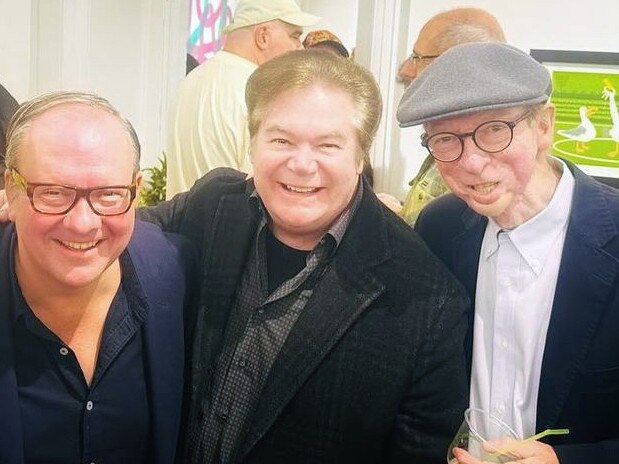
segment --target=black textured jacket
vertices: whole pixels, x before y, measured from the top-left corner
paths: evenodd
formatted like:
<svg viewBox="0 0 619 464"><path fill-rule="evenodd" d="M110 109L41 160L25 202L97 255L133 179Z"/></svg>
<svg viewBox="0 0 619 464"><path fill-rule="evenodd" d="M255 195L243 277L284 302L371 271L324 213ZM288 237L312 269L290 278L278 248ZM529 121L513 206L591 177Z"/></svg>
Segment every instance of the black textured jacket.
<svg viewBox="0 0 619 464"><path fill-rule="evenodd" d="M317 284L312 297L298 319L273 366L263 392L237 450L235 463L399 463L444 464L447 447L461 422L468 395L463 345L468 301L461 286L413 231L380 203L367 185L360 205L330 265ZM202 179L189 191L156 208L141 213L143 218L159 223L164 229L179 232L192 240L201 252L201 288L195 321L185 437L196 433L203 415L201 400L211 394L211 376L223 345L235 342L239 334L227 332L233 298L256 230L247 200L254 186L240 172L220 168Z"/></svg>

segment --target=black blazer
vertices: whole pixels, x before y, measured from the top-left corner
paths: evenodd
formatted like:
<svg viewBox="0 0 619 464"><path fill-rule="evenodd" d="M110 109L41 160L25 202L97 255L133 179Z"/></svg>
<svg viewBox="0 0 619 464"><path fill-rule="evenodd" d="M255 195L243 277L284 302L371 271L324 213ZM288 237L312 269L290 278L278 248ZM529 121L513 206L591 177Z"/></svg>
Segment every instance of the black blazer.
<svg viewBox="0 0 619 464"><path fill-rule="evenodd" d="M187 264L191 247L178 241L179 237L165 237L154 225L136 222L136 228L126 252L121 256L124 271L133 268L140 282L135 297L144 306L147 316L143 326L145 357L148 365L146 383L149 391L152 455L152 463L157 464L170 464L174 463L181 412L184 354L183 331L183 310ZM23 440L13 353L10 312L6 296L10 293L9 258L9 243L15 232L13 224L0 227L0 464L23 464Z"/></svg>
<svg viewBox="0 0 619 464"><path fill-rule="evenodd" d="M444 464L447 446L459 426L468 397L463 348L467 300L460 285L405 223L383 207L366 184L362 201L330 265L285 342L273 366L257 406L242 437L233 462L254 463L395 463ZM253 188L240 172L225 169L211 172L190 190L154 210L142 212L143 217L159 222L165 229L181 232L201 248L202 282L191 367L191 390L188 428L195 431L202 416L201 398L212 393L210 379L224 340L240 336L227 330L230 308L256 229L247 200Z"/></svg>
<svg viewBox="0 0 619 464"><path fill-rule="evenodd" d="M575 178L575 189L544 353L539 391L536 426L538 431L550 428L570 428L570 435L543 440L554 446L562 464L602 463L617 463L619 459L619 245L618 237L619 213L619 192L588 177L572 164L567 164ZM416 228L431 248L463 283L474 302L480 249L487 219L475 213L451 193L434 201L423 210L417 221ZM467 338L468 354L470 360L472 329Z"/></svg>

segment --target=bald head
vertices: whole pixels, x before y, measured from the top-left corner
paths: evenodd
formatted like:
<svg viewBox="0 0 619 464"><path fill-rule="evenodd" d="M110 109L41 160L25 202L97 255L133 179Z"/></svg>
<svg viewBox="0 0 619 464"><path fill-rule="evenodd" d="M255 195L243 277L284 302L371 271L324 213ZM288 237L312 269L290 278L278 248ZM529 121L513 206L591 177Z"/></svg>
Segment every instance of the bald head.
<svg viewBox="0 0 619 464"><path fill-rule="evenodd" d="M424 57L434 57L441 54L446 50L456 45L472 42L505 42L505 37L503 31L496 18L485 10L477 8L457 8L438 13L424 24L413 47L413 55L423 57L415 60L407 59L400 69L398 75L399 79L406 84L410 83L433 59Z"/></svg>

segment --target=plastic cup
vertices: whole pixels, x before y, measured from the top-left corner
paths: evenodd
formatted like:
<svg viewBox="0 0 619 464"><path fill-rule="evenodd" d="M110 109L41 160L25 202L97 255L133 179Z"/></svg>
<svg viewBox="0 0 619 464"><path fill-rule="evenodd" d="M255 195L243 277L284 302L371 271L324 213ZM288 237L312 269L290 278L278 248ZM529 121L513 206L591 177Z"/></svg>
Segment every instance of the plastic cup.
<svg viewBox="0 0 619 464"><path fill-rule="evenodd" d="M488 440L493 442L508 438L519 440L523 439L512 428L499 419L488 412L480 409L470 408L464 412L464 419L460 427L448 449L447 458L447 464L458 463L453 453L453 448L460 448L466 450L474 457L485 462L496 463L501 463L508 462L512 457L501 453L498 449L487 444Z"/></svg>

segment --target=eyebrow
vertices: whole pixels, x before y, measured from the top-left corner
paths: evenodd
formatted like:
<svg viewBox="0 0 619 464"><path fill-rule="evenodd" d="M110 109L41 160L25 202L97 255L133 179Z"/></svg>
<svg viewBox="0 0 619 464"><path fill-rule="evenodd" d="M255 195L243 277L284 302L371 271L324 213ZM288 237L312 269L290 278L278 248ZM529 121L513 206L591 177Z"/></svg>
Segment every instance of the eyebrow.
<svg viewBox="0 0 619 464"><path fill-rule="evenodd" d="M271 135L272 134L290 134L290 132L282 127L277 125L273 125L275 126L271 126L264 129L264 132Z"/></svg>
<svg viewBox="0 0 619 464"><path fill-rule="evenodd" d="M268 127L263 131L268 135L279 135L294 136L294 133L278 125ZM332 140L344 140L347 138L343 132L336 130L323 134L319 135L316 139L323 140L329 139Z"/></svg>

